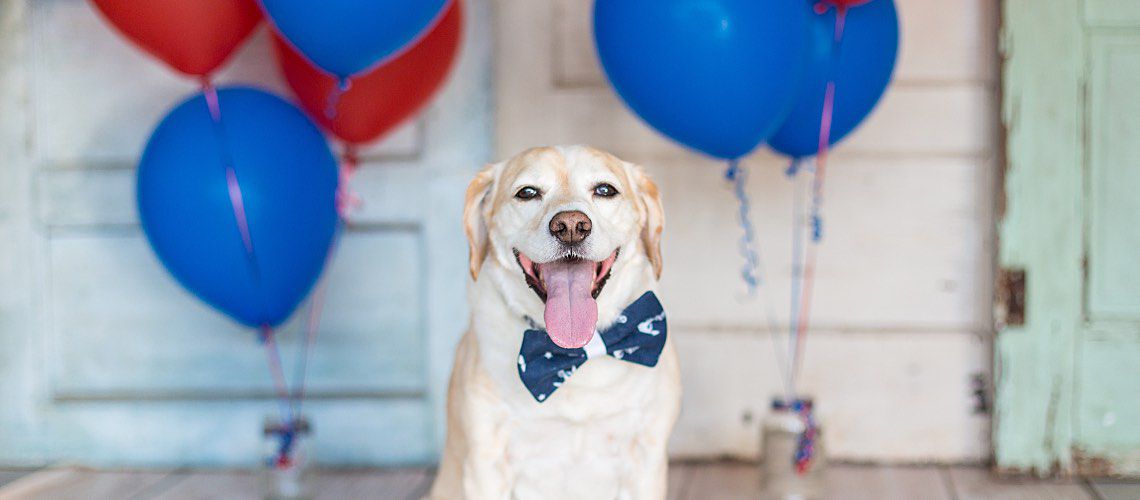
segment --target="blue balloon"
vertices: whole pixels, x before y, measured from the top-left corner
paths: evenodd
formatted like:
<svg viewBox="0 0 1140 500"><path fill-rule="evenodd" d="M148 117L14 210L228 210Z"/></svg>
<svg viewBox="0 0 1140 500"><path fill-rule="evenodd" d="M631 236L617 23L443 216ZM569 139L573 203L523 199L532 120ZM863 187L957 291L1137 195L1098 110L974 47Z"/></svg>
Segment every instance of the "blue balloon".
<svg viewBox="0 0 1140 500"><path fill-rule="evenodd" d="M313 286L322 270L339 221L334 204L338 181L337 164L322 134L300 110L275 96L253 88L227 88L218 91L222 120L219 125L213 121L205 98L199 93L180 104L164 118L149 140L138 169L137 200L143 230L160 260L180 283L209 304L248 326L276 326L289 317ZM253 250L251 259L238 226L227 182L227 164L231 164L240 189Z"/></svg>
<svg viewBox="0 0 1140 500"><path fill-rule="evenodd" d="M803 90L787 119L768 141L769 146L780 153L797 158L815 154L819 148L821 119L827 83L834 77L835 89L829 144L836 144L857 127L876 105L890 82L897 55L899 42L899 24L893 0L874 0L847 10L844 29L838 46L834 43L836 10L832 8L821 15L813 13L811 22L812 48ZM810 0L801 4L805 12L818 2Z"/></svg>
<svg viewBox="0 0 1140 500"><path fill-rule="evenodd" d="M451 0L261 0L262 6L278 31L314 64L343 80L368 69L391 57L425 33L443 13L445 5Z"/></svg>
<svg viewBox="0 0 1140 500"><path fill-rule="evenodd" d="M784 120L801 85L803 69L808 49L808 12L795 0L597 0L594 13L594 33L599 57L610 82L627 105L654 128L681 143L718 158L735 159L752 151Z"/></svg>

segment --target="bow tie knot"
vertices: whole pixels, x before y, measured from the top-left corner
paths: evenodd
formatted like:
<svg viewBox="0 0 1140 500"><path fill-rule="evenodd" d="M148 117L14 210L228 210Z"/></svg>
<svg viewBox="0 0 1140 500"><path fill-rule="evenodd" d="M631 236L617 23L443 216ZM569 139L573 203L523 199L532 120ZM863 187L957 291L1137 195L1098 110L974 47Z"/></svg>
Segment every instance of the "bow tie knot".
<svg viewBox="0 0 1140 500"><path fill-rule="evenodd" d="M651 367L656 365L664 347L667 335L666 317L662 306L653 292L646 292L619 314L612 326L601 332L596 332L588 344L581 348L568 349L556 345L549 337L546 331L539 329L525 330L518 360L518 370L520 378L527 389L538 402L543 402L568 379L590 358L607 355L616 359Z"/></svg>

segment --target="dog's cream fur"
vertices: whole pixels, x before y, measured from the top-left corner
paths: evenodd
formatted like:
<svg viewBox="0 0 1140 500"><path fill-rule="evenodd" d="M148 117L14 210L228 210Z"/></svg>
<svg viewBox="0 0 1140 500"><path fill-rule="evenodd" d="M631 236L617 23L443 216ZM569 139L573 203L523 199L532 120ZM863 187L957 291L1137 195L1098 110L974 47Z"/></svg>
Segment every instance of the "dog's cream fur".
<svg viewBox="0 0 1140 500"><path fill-rule="evenodd" d="M623 308L656 285L661 269L660 240L664 220L656 186L639 167L592 148L575 146L531 149L507 161L489 166L478 174L468 189L464 223L470 243L472 284L469 289L471 325L458 346L448 394L446 444L437 479L431 491L432 499L657 499L665 497L667 468L666 443L679 411L680 389L678 362L672 342L667 343L657 366L651 368L606 357L590 359L554 394L542 404L535 401L520 381L516 364L528 317L541 323L545 306L527 285L512 250L517 249L538 263L555 259L558 245L547 229L553 215L564 210L580 210L590 217L594 228L581 249L589 260L600 261L620 247L610 278L598 297L598 331L610 326ZM525 184L543 189L540 200L520 201L513 196ZM612 198L593 197L593 187L602 182L612 184L621 194Z"/></svg>

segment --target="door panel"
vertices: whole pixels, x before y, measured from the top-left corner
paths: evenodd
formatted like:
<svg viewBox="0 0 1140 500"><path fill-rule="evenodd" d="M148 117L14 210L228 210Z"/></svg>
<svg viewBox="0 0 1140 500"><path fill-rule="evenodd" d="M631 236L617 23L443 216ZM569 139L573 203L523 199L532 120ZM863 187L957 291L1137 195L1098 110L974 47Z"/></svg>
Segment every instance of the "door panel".
<svg viewBox="0 0 1140 500"><path fill-rule="evenodd" d="M55 380L56 398L91 398L109 394L122 398L180 394L205 395L215 391L230 394L271 394L263 353L251 332L217 314L184 290L164 271L138 231L124 231L120 234L86 231L52 238L50 295L51 339L57 345L58 369ZM425 363L421 336L423 315L420 242L416 233L406 232L354 232L346 236L328 273L327 317L309 378L310 393L317 398L327 392L380 393L387 391L413 392L424 391ZM282 350L287 354L297 350L306 317L301 314L283 328Z"/></svg>
<svg viewBox="0 0 1140 500"><path fill-rule="evenodd" d="M170 108L197 89L195 82L168 70L117 35L84 0L16 0L0 4L0 235L0 360L0 464L37 464L60 460L100 465L253 465L263 457L262 420L275 416L274 390L256 332L240 327L183 290L158 262L139 227L135 204L135 165L150 131ZM463 52L449 83L422 117L361 152L362 164L350 187L365 201L350 220L324 278L328 291L316 346L310 361L305 412L314 423L318 463L367 465L431 462L442 440L442 409L450 359L465 319L466 248L460 223L464 189L472 173L488 159L487 79L488 34L472 25L486 25L487 7L481 0L470 0ZM219 85L252 83L285 96L290 94L275 69L267 31L263 27L219 77ZM306 320L307 304L278 332L286 376L292 380Z"/></svg>
<svg viewBox="0 0 1140 500"><path fill-rule="evenodd" d="M1092 320L1140 320L1140 266L1136 265L1140 239L1140 226L1137 222L1140 205L1140 141L1135 140L1140 132L1140 98L1136 98L1136 89L1140 87L1140 20L1135 33L1126 35L1093 35L1089 42L1091 69L1087 101L1089 105L1088 159L1089 192L1088 267L1088 314Z"/></svg>
<svg viewBox="0 0 1140 500"><path fill-rule="evenodd" d="M1085 0L1085 18L1091 25L1104 26L1124 26L1133 27L1140 23L1140 4L1126 0Z"/></svg>
<svg viewBox="0 0 1140 500"><path fill-rule="evenodd" d="M1089 30L1089 80L1086 89L1088 179L1087 222L1086 323L1082 333L1077 381L1078 408L1075 420L1075 458L1079 467L1089 474L1140 474L1140 393L1135 385L1140 379L1140 267L1137 263L1140 236L1140 150L1140 97L1135 94L1140 85L1140 16L1135 16L1127 30ZM1113 2L1121 10L1126 2Z"/></svg>

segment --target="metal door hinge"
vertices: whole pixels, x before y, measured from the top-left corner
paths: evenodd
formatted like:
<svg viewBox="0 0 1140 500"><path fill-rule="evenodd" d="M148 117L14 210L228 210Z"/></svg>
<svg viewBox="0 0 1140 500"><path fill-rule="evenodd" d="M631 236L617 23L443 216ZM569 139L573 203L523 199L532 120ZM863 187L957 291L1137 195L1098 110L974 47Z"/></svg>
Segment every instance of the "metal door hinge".
<svg viewBox="0 0 1140 500"><path fill-rule="evenodd" d="M995 289L995 302L994 306L995 326L999 331L1008 326L1021 326L1025 324L1026 304L1026 273L1024 269L999 268L997 276L997 281Z"/></svg>
<svg viewBox="0 0 1140 500"><path fill-rule="evenodd" d="M976 372L971 375L971 393L973 397L974 405L972 409L973 414L984 415L990 413L992 407L991 402L991 391L986 374L980 372Z"/></svg>

